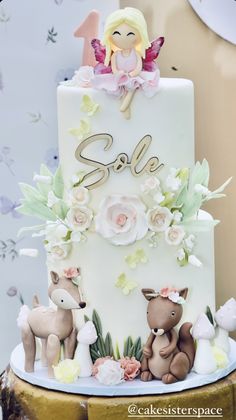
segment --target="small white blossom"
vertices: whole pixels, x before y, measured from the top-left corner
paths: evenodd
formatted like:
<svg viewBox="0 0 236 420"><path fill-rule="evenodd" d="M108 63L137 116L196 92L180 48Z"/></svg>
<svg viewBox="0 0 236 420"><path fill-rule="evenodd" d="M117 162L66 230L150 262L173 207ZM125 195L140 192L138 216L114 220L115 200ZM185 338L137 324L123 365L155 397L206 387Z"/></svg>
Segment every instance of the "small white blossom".
<svg viewBox="0 0 236 420"><path fill-rule="evenodd" d="M161 192L162 191L158 191L153 197L154 201L158 204L159 204L164 201L165 197Z"/></svg>
<svg viewBox="0 0 236 420"><path fill-rule="evenodd" d="M177 253L177 258L180 262L181 261L185 258L185 252L183 248L182 248L178 250Z"/></svg>
<svg viewBox="0 0 236 420"><path fill-rule="evenodd" d="M177 223L179 223L182 219L183 216L181 212L177 210L173 212L173 220Z"/></svg>
<svg viewBox="0 0 236 420"><path fill-rule="evenodd" d="M202 267L202 262L194 255L190 255L188 258L188 262L192 265L199 268Z"/></svg>
<svg viewBox="0 0 236 420"><path fill-rule="evenodd" d="M186 247L189 250L187 251L192 251L193 248L195 244L195 239L196 239L194 235L192 234L190 234L184 241L184 243Z"/></svg>
<svg viewBox="0 0 236 420"><path fill-rule="evenodd" d="M177 176L179 170L174 168L171 168L169 175L167 177L165 182L167 187L170 191L177 192L180 187L182 183L181 179Z"/></svg>
<svg viewBox="0 0 236 420"><path fill-rule="evenodd" d="M51 185L52 183L52 177L50 176L44 176L36 174L35 174L33 178L33 179L35 182L39 182L44 184Z"/></svg>
<svg viewBox="0 0 236 420"><path fill-rule="evenodd" d="M36 249L29 249L23 248L19 250L19 256L27 256L32 257L34 258L38 256L38 250Z"/></svg>
<svg viewBox="0 0 236 420"><path fill-rule="evenodd" d="M200 184L196 184L194 187L194 191L198 193L202 193L201 194L206 197L207 196L211 193L210 192L208 188Z"/></svg>

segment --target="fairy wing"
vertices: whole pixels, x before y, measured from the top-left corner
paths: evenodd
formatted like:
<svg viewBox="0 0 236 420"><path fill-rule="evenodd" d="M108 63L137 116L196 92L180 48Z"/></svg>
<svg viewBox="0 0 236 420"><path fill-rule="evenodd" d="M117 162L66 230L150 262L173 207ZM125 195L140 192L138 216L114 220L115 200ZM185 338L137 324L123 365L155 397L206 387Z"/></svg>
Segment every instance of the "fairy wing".
<svg viewBox="0 0 236 420"><path fill-rule="evenodd" d="M91 44L94 50L95 57L97 62L100 63L104 64L105 61L106 51L105 47L101 45L101 43L99 39L93 39L91 42Z"/></svg>
<svg viewBox="0 0 236 420"><path fill-rule="evenodd" d="M155 61L158 56L162 46L164 43L164 37L160 37L153 41L152 41L151 45L146 51L145 57L143 60L143 70L148 71L154 71L157 67Z"/></svg>
<svg viewBox="0 0 236 420"><path fill-rule="evenodd" d="M93 39L91 42L92 47L93 47L96 60L99 63L95 66L94 70L95 74L103 74L110 73L112 72L111 65L107 66L104 64L106 55L106 50L104 46L103 47L99 39Z"/></svg>

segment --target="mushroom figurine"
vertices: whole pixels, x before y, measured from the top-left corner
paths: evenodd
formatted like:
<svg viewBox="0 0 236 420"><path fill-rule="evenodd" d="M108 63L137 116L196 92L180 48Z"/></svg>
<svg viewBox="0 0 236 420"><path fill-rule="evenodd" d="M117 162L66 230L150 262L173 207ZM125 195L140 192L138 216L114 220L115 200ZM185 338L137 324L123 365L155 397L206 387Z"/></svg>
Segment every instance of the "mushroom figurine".
<svg viewBox="0 0 236 420"><path fill-rule="evenodd" d="M230 350L229 337L229 332L236 331L236 300L233 298L231 298L222 306L220 308L215 314L215 320L217 325L216 329L216 333L214 341L214 345L219 348L223 350L228 355Z"/></svg>
<svg viewBox="0 0 236 420"><path fill-rule="evenodd" d="M90 345L95 343L98 337L96 329L92 321L87 321L84 325L79 331L77 335L77 340L78 342L74 358L78 361L80 368L79 377L90 377L92 374L92 369L93 365L90 353Z"/></svg>
<svg viewBox="0 0 236 420"><path fill-rule="evenodd" d="M206 314L202 313L199 316L193 327L192 331L192 335L197 342L197 345L195 357L193 369L196 373L201 374L208 374L212 373L217 370L217 366L212 348L211 341L214 338L215 334L214 326L210 322Z"/></svg>

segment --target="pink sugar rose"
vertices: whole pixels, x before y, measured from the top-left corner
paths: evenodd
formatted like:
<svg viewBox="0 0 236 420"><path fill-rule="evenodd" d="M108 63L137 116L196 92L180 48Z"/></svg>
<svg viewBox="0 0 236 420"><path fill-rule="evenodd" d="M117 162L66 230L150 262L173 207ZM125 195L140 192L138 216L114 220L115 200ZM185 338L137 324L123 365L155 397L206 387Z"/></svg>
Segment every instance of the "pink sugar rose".
<svg viewBox="0 0 236 420"><path fill-rule="evenodd" d="M122 357L119 361L122 369L124 369L124 379L127 380L132 380L139 375L140 371L141 363L134 358L136 357L130 357L132 358L126 357Z"/></svg>
<svg viewBox="0 0 236 420"><path fill-rule="evenodd" d="M165 297L167 297L171 294L169 293L175 292L178 290L172 287L165 287L167 288L162 288L160 291L160 296Z"/></svg>
<svg viewBox="0 0 236 420"><path fill-rule="evenodd" d="M112 357L110 356L105 356L107 357L102 357L97 359L93 365L92 370L92 375L95 376L98 374L98 367L102 365L107 360L112 360Z"/></svg>
<svg viewBox="0 0 236 420"><path fill-rule="evenodd" d="M67 269L63 269L65 270L63 272L65 277L68 278L73 278L78 276L79 274L79 269L75 267L71 267Z"/></svg>

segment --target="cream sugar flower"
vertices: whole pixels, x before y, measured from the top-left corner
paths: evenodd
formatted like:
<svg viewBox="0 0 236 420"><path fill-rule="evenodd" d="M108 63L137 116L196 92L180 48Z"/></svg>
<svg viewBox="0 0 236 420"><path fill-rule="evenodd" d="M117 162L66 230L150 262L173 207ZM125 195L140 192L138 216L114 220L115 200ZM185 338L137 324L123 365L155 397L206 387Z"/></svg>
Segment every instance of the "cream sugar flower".
<svg viewBox="0 0 236 420"><path fill-rule="evenodd" d="M74 206L67 212L66 222L68 225L72 230L73 231L77 231L82 232L86 230L90 227L93 217L93 215L92 210L84 206Z"/></svg>
<svg viewBox="0 0 236 420"><path fill-rule="evenodd" d="M143 184L141 186L141 191L145 193L149 193L149 192L159 188L160 186L160 182L158 178L153 176L148 178L147 178Z"/></svg>
<svg viewBox="0 0 236 420"><path fill-rule="evenodd" d="M170 227L165 231L165 239L168 244L171 245L175 246L180 245L180 244L184 238L185 234L184 228L178 225L174 225Z"/></svg>
<svg viewBox="0 0 236 420"><path fill-rule="evenodd" d="M147 213L148 226L151 231L158 232L164 232L170 225L173 218L173 216L169 209L165 207L158 206L158 207L149 210Z"/></svg>
<svg viewBox="0 0 236 420"><path fill-rule="evenodd" d="M60 362L57 366L53 366L55 377L59 382L66 383L71 383L75 382L79 375L80 371L80 367L77 361L78 360L65 359Z"/></svg>
<svg viewBox="0 0 236 420"><path fill-rule="evenodd" d="M121 368L120 363L120 362L112 360L106 360L104 363L98 366L98 371L96 375L95 375L99 382L105 385L111 386L112 385L117 385L124 381L124 369Z"/></svg>
<svg viewBox="0 0 236 420"><path fill-rule="evenodd" d="M180 187L182 183L181 179L178 176L178 174L179 170L175 168L171 168L170 173L167 177L165 182L168 189L170 189L170 191L177 192Z"/></svg>
<svg viewBox="0 0 236 420"><path fill-rule="evenodd" d="M75 187L70 190L68 200L69 205L73 206L74 205L78 205L82 206L86 205L89 201L89 193L88 189L82 186L77 186L79 187Z"/></svg>
<svg viewBox="0 0 236 420"><path fill-rule="evenodd" d="M99 211L95 219L95 228L98 233L115 245L127 245L141 239L146 235L148 228L145 211L145 206L137 196L132 196L112 195L105 198L101 203Z"/></svg>

